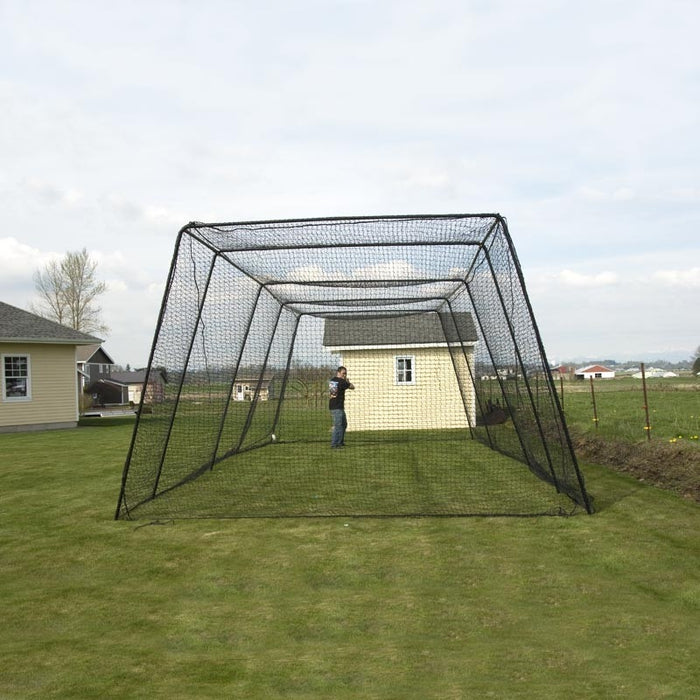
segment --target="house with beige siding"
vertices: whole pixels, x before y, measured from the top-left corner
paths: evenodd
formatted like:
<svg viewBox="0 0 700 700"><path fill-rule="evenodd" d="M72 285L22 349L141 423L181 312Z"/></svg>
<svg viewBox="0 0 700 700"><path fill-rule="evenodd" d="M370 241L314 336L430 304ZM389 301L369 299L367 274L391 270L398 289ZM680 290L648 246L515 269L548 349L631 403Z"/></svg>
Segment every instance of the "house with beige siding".
<svg viewBox="0 0 700 700"><path fill-rule="evenodd" d="M0 302L0 432L76 427L79 416L79 384L77 366L77 347L101 342L99 338L77 331L5 303Z"/></svg>
<svg viewBox="0 0 700 700"><path fill-rule="evenodd" d="M347 367L349 381L354 384L356 390L345 394L345 408L348 419L348 431L459 428L466 428L475 418L475 396L469 368L472 364L477 335L471 314L462 312L453 314L424 313L393 317L342 317L325 319L324 347L340 358L339 363Z"/></svg>

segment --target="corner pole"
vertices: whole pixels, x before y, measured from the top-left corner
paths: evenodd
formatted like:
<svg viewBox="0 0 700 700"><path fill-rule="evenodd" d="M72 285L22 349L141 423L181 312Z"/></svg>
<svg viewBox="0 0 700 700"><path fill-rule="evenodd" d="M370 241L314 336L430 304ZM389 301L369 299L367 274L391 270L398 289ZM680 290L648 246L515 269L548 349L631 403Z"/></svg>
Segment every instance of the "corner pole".
<svg viewBox="0 0 700 700"><path fill-rule="evenodd" d="M187 371L194 347L197 336L197 331L202 320L202 315L207 299L207 295L218 256L214 254L211 259L208 273L198 306L196 322L193 326L192 334L189 343L186 357L184 362L173 409L167 431L152 490L152 498L156 497L166 457L172 434L177 412L180 407L180 400L187 375ZM196 267L194 273L196 286Z"/></svg>

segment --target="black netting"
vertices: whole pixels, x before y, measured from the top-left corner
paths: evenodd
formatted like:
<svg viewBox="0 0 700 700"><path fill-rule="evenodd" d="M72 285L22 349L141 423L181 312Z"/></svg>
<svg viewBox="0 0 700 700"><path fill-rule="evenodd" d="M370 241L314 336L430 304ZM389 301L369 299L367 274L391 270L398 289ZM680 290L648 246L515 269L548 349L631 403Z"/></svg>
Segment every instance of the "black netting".
<svg viewBox="0 0 700 700"><path fill-rule="evenodd" d="M519 515L571 513L577 505L592 511L571 445L505 220L497 215L419 216L187 225L178 239L149 362L148 381L125 467L117 512L118 518L361 515ZM342 363L356 389L346 391L347 436L345 449L330 449L331 421L328 405L328 383Z"/></svg>

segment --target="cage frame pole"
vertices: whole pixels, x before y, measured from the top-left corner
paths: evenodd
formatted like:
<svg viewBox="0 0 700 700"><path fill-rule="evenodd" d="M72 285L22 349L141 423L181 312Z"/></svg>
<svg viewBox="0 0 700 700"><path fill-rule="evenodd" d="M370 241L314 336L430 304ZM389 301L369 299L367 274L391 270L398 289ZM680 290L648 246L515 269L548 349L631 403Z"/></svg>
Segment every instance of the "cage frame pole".
<svg viewBox="0 0 700 700"><path fill-rule="evenodd" d="M469 290L469 285L466 279L468 272L464 279L459 280L461 289L456 289L450 298L445 300L451 312L459 340L463 348L463 341L456 323L454 320L454 311L452 305L453 300L458 300L462 295L466 293L471 310L472 315L476 315L475 308ZM477 390L476 380L474 370L465 355L465 363L468 369L475 403L474 428L476 430L476 403L483 417L485 414L482 402L481 392ZM484 423L485 430L488 440L489 447L493 449L493 441L488 424ZM489 347L486 345L493 368L494 362ZM478 324L481 331L482 338L485 338L482 325ZM470 429L471 434L474 438L474 432Z"/></svg>
<svg viewBox="0 0 700 700"><path fill-rule="evenodd" d="M245 439L253 419L254 414L257 407L259 393L258 394L264 372L265 371L279 322L284 306L280 305L277 314L268 345L264 361L263 360L261 372L253 399L251 403L245 423L239 438L237 447L232 450L230 454L235 454L241 451Z"/></svg>
<svg viewBox="0 0 700 700"><path fill-rule="evenodd" d="M484 249L484 254L491 272L497 294L512 343L516 360L524 381L530 405L534 415L539 434L540 442L544 450L550 474L557 492L561 491L551 455L532 393L526 367L518 343L514 327L507 311L507 307L499 285L489 250ZM514 411L511 415L516 430L520 433L521 427ZM530 324L534 324L534 319L529 317ZM524 454L528 455L527 449Z"/></svg>
<svg viewBox="0 0 700 700"><path fill-rule="evenodd" d="M470 417L470 412L461 382L459 380L459 374L456 362L448 340L442 313L435 311L437 315L445 336L445 340L457 382L463 406L467 420L467 425L469 430L470 438L474 440L474 433L473 431L476 426L476 415ZM470 365L462 337L456 322L453 309L448 299L445 299L458 339L458 344L465 362L472 386L472 391L476 401L476 391L474 384Z"/></svg>
<svg viewBox="0 0 700 700"><path fill-rule="evenodd" d="M151 346L147 366L146 383L149 379L157 344L156 341L160 334L165 316L169 294L173 284L180 246L185 233L186 227L182 227L178 233L171 261L168 275ZM126 485L138 431L141 421L145 396L146 391L143 391L140 398L136 419L122 473L120 492L114 519L119 519L123 504L126 511L125 515L128 517L129 511L125 498L126 494Z"/></svg>
<svg viewBox="0 0 700 700"><path fill-rule="evenodd" d="M250 332L255 314L259 304L263 289L263 285L259 285L258 290L251 308L243 339L241 343L235 366L231 375L226 403L220 421L219 427L212 452L210 470L218 463L217 457L229 409L231 405L232 396L237 376Z"/></svg>
<svg viewBox="0 0 700 700"><path fill-rule="evenodd" d="M290 371L293 354L295 347L298 330L302 317L308 314L295 314L296 320L290 344L281 387L280 390L280 395L273 420L271 431L273 435L277 433L277 427L280 417Z"/></svg>
<svg viewBox="0 0 700 700"><path fill-rule="evenodd" d="M514 408L511 403L503 383L504 379L499 372L499 363L496 362L488 336L485 332L484 325L479 309L474 303L472 292L469 285L465 283L466 290L470 300L492 367L495 372L497 381L501 391L501 395L508 409L512 419ZM522 453L527 463L527 448L523 441L520 431L514 423L515 431L520 444ZM489 442L489 446L499 452L501 451L494 446L493 439L489 430L489 425L484 425ZM483 411L483 406L479 400L482 415L485 415Z"/></svg>
<svg viewBox="0 0 700 700"><path fill-rule="evenodd" d="M529 317L535 337L551 396L557 409L560 424L570 456L579 487L579 491L584 502L583 504L588 514L593 514L593 509L577 459L562 407L559 401L550 369L546 360L546 355L540 332L536 322L534 312L528 295L522 270L506 221L502 219L502 232L512 259L515 264L515 271L518 278Z"/></svg>
<svg viewBox="0 0 700 700"><path fill-rule="evenodd" d="M197 315L182 372L172 413L166 434L156 475L153 486L151 499L156 497L159 484L167 453L174 424L179 408L180 400L189 364L196 339L198 330L200 326L203 311L216 262L220 258L216 253L212 257L204 289L199 302Z"/></svg>

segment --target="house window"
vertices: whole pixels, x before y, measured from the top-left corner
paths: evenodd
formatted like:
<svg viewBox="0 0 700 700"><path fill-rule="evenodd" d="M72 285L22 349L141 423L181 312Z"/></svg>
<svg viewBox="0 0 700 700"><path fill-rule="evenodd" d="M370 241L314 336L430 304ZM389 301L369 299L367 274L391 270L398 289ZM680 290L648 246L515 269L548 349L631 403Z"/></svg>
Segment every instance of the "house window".
<svg viewBox="0 0 700 700"><path fill-rule="evenodd" d="M3 355L2 360L2 389L4 401L27 401L31 399L31 389L30 362L29 355Z"/></svg>
<svg viewBox="0 0 700 700"><path fill-rule="evenodd" d="M395 356L395 383L398 385L411 385L415 383L415 358L412 356Z"/></svg>

